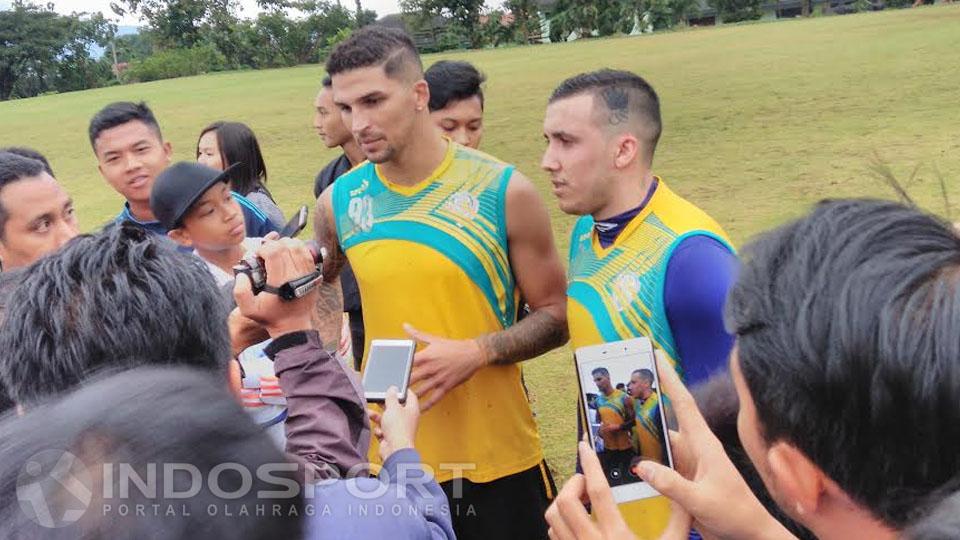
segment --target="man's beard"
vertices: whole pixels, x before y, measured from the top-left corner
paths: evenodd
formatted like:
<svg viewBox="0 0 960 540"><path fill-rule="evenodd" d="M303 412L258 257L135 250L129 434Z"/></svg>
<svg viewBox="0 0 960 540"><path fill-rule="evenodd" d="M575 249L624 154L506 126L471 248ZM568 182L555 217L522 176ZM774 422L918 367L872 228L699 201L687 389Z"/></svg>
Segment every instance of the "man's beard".
<svg viewBox="0 0 960 540"><path fill-rule="evenodd" d="M396 153L395 148L391 146L387 146L378 156L366 156L368 160L372 163L377 164L382 164L391 161L395 157Z"/></svg>

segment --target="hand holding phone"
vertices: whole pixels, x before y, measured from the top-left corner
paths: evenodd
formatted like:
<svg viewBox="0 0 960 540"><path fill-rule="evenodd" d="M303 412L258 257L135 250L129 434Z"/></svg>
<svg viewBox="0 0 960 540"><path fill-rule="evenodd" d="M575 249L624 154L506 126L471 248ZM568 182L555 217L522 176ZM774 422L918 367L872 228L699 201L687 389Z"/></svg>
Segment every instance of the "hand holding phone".
<svg viewBox="0 0 960 540"><path fill-rule="evenodd" d="M369 410L370 419L374 426L373 431L379 442L379 452L382 460L386 461L394 452L406 448L414 448L414 444L420 415L420 406L415 392L408 390L406 402L401 405L396 388L390 387L387 392L383 411Z"/></svg>
<svg viewBox="0 0 960 540"><path fill-rule="evenodd" d="M672 455L666 436L667 430L660 392L659 378L651 342L645 337L577 349L575 353L577 372L588 440L598 457L618 503L657 496L658 492L634 473L634 467L642 460L650 460L672 468Z"/></svg>
<svg viewBox="0 0 960 540"><path fill-rule="evenodd" d="M365 394L365 398L368 402L381 403L385 401L387 391L391 386L397 389L399 402L404 404L410 379L416 345L413 340L377 340L372 341L362 380Z"/></svg>

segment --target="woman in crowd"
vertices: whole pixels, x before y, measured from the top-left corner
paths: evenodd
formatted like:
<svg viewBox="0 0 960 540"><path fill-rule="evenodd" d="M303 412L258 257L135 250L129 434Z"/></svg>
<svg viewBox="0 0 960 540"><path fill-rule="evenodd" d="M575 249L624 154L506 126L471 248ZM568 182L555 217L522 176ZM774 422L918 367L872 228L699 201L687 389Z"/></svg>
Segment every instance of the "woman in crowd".
<svg viewBox="0 0 960 540"><path fill-rule="evenodd" d="M267 169L257 140L251 129L243 123L218 121L211 124L203 129L198 140L196 152L197 161L201 163L221 171L234 164L238 164L231 176L231 189L250 200L278 227L282 227L285 221L283 213L277 205L266 186L267 178Z"/></svg>

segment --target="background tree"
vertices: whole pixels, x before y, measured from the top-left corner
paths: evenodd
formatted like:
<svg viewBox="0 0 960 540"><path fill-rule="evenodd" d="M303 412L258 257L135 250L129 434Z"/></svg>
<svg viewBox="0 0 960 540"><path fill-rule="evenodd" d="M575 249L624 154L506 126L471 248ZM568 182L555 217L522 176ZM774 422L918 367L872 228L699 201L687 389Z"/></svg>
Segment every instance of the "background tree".
<svg viewBox="0 0 960 540"><path fill-rule="evenodd" d="M76 13L66 16L55 13L50 5L42 7L16 0L8 10L0 11L0 100L22 97L30 97L51 91L67 91L98 86L109 82L109 65L104 71L104 66L93 59L89 51L93 45L105 46L116 29L99 14Z"/></svg>
<svg viewBox="0 0 960 540"><path fill-rule="evenodd" d="M513 27L516 34L515 38L518 43L529 43L542 37L541 35L542 31L540 21L540 12L538 4L535 0L508 0L504 3L504 7L513 14L514 20Z"/></svg>
<svg viewBox="0 0 960 540"><path fill-rule="evenodd" d="M722 21L726 23L731 22L736 22L748 20L755 20L761 18L763 13L761 7L764 0L707 0L718 12Z"/></svg>
<svg viewBox="0 0 960 540"><path fill-rule="evenodd" d="M355 15L341 5L321 0L260 0L260 5L270 11L257 17L255 26L262 44L273 50L277 65L293 65L318 62L320 52L341 29L353 27L356 23ZM287 15L287 10L295 10L300 16L294 19Z"/></svg>
<svg viewBox="0 0 960 540"><path fill-rule="evenodd" d="M505 12L500 9L488 11L482 19L481 30L481 40L486 45L495 47L504 44L516 42L518 38L516 31L515 25L505 24Z"/></svg>
<svg viewBox="0 0 960 540"><path fill-rule="evenodd" d="M480 17L485 5L483 0L401 0L400 5L404 13L419 15L421 20L430 20L437 16L450 19L469 43L472 48L480 48L483 44L483 33L481 28Z"/></svg>
<svg viewBox="0 0 960 540"><path fill-rule="evenodd" d="M355 18L356 29L371 24L377 20L377 15L375 11L362 8L361 0L356 0Z"/></svg>
<svg viewBox="0 0 960 540"><path fill-rule="evenodd" d="M204 31L214 27L219 27L237 20L235 7L230 0L121 0L121 4L111 2L111 9L119 16L124 16L128 13L140 15L154 32L154 38L160 48L168 49L179 48L190 48L202 43Z"/></svg>
<svg viewBox="0 0 960 540"><path fill-rule="evenodd" d="M118 62L128 62L142 60L148 57L155 52L154 47L155 41L150 30L146 29L141 29L136 33L116 36L113 41L114 46L117 54Z"/></svg>
<svg viewBox="0 0 960 540"><path fill-rule="evenodd" d="M581 38L591 37L599 25L600 7L589 0L559 0L555 5L550 17L551 29L551 41L562 40L574 32Z"/></svg>

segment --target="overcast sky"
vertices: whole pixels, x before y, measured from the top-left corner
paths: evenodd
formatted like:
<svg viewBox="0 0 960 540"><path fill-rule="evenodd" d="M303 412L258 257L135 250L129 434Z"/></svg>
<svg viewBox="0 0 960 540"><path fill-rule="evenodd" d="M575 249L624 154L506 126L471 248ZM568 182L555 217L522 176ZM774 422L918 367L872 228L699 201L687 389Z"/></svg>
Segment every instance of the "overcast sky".
<svg viewBox="0 0 960 540"><path fill-rule="evenodd" d="M139 21L135 18L128 15L124 18L119 20L110 9L110 0L52 0L57 11L64 14L68 14L72 12L91 12L100 11L107 17L122 25L140 25ZM360 0L365 9L372 9L380 16L399 12L399 0ZM256 0L238 0L242 9L240 14L244 17L254 17L258 11ZM342 0L344 6L352 10L355 5L355 0ZM0 0L0 9L8 8L11 4L10 0ZM38 0L33 3L40 5L47 2Z"/></svg>

